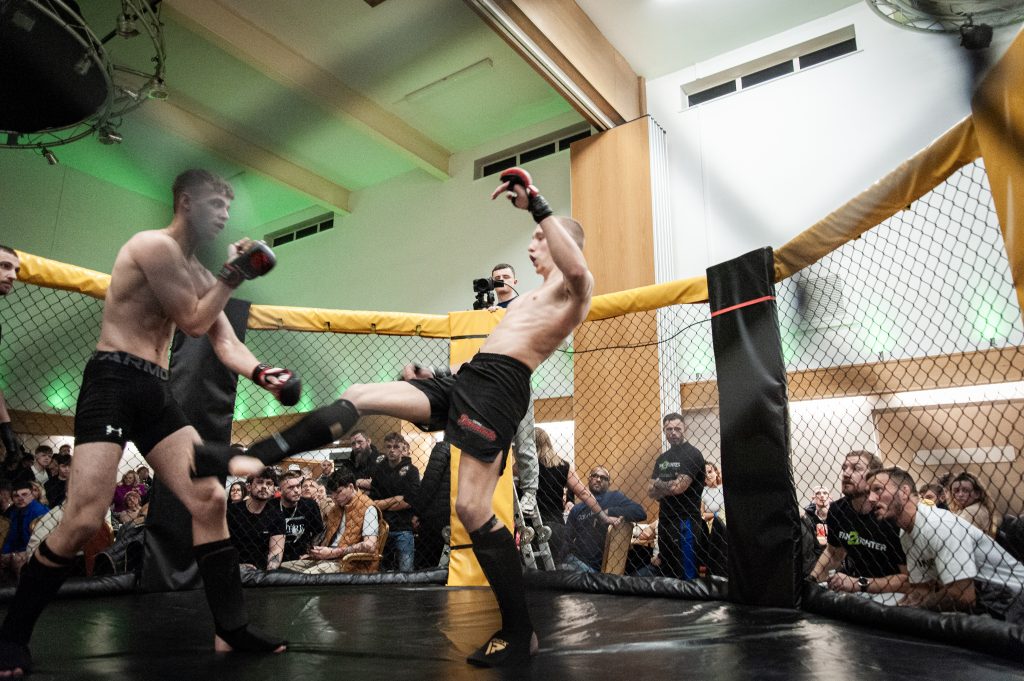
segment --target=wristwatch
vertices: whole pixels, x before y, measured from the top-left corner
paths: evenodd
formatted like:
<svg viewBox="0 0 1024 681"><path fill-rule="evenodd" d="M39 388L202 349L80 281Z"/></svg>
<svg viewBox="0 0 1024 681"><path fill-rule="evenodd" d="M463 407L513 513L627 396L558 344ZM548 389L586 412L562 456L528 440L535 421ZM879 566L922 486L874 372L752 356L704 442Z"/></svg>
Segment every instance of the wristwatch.
<svg viewBox="0 0 1024 681"><path fill-rule="evenodd" d="M869 582L868 578L861 576L858 580L859 588L861 593L867 593L868 589Z"/></svg>

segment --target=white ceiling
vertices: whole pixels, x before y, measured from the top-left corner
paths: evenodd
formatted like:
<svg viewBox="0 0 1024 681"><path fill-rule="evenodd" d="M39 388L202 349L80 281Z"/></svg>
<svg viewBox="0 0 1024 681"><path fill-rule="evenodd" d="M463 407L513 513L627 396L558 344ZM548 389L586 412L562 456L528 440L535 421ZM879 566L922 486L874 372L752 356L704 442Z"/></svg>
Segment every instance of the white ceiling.
<svg viewBox="0 0 1024 681"><path fill-rule="evenodd" d="M570 105L461 0L385 0L374 8L364 0L164 0L160 6L165 26L169 101L149 101L123 121L124 143L105 147L91 137L55 150L64 165L165 202L169 184L181 167L206 166L253 188L247 223L253 228L318 206L338 208L345 196L409 172L426 172L441 181L448 175L450 155L557 120L561 126L575 114ZM842 8L860 0L576 0L639 75L651 79ZM112 29L121 6L120 0L79 0L86 21L100 37ZM298 169L300 180L287 182L246 161L271 156L274 164ZM107 46L114 58L144 52L144 38L115 39ZM305 180L328 188L320 194L306 190ZM445 78L481 62L478 68L459 78ZM420 97L406 95L436 82Z"/></svg>
<svg viewBox="0 0 1024 681"><path fill-rule="evenodd" d="M864 0L575 0L639 75L650 80L762 39L834 12Z"/></svg>

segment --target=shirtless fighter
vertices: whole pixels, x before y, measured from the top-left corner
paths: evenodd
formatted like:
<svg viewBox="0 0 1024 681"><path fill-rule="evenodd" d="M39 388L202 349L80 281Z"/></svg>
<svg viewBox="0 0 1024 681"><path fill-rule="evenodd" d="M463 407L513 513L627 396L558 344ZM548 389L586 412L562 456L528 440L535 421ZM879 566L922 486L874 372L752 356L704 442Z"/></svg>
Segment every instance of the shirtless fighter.
<svg viewBox="0 0 1024 681"><path fill-rule="evenodd" d="M475 358L459 367L430 369L410 364L403 369L403 381L351 386L337 402L317 410L288 429L254 445L245 454L258 458L247 460L225 447L206 445L197 448L197 474L214 474L229 469L238 475L339 438L363 415L385 414L412 422L429 431L445 429L446 439L463 451L458 473L457 514L473 540L473 550L495 594L502 617L502 628L467 659L479 666L501 666L526 662L538 646L527 608L518 553L512 535L493 515L492 499L513 436L530 403L530 375L586 317L594 282L582 253L583 231L579 224L570 218L555 217L525 170L514 168L505 172L491 199L505 193L516 208L530 210L537 224L527 253L543 280L541 287L514 300Z"/></svg>
<svg viewBox="0 0 1024 681"><path fill-rule="evenodd" d="M167 228L135 234L118 252L107 293L97 349L85 368L75 416L75 449L64 518L27 563L0 631L0 676L18 676L32 669L28 643L37 618L69 574L73 557L98 528L113 497L116 471L127 440L133 441L157 474L191 512L196 558L215 625L214 648L219 651L283 652L286 646L249 626L242 593L237 553L228 539L225 492L216 478L191 478L193 446L201 440L172 397L168 385L168 350L175 326L192 336L207 334L218 357L231 370L250 377L284 403L298 401L299 380L291 372L261 364L238 339L222 310L240 282L265 274L274 264L273 254L264 244L244 239L230 246L229 259L216 277L201 265L194 254L199 244L213 238L224 228L234 191L224 180L204 170L187 170L173 184L174 217Z"/></svg>

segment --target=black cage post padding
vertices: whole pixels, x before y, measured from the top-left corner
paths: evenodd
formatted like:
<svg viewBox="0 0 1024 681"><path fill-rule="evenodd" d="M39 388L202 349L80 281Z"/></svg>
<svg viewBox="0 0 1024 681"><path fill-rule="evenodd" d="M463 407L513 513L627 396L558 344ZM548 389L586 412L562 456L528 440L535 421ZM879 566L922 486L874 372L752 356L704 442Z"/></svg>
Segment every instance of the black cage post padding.
<svg viewBox="0 0 1024 681"><path fill-rule="evenodd" d="M775 299L772 250L766 247L707 269L714 352L718 379L722 466L729 549L728 555L729 599L744 604L777 607L796 607L799 603L799 550L800 521L790 461L787 385Z"/></svg>
<svg viewBox="0 0 1024 681"><path fill-rule="evenodd" d="M177 330L171 346L170 387L174 397L203 440L221 443L230 442L238 376L221 363L206 335L193 338ZM145 546L140 588L147 592L197 588L201 585L192 550L191 516L184 505L155 475L146 523ZM238 337L244 342L250 305L248 301L231 299L225 308L225 314Z"/></svg>

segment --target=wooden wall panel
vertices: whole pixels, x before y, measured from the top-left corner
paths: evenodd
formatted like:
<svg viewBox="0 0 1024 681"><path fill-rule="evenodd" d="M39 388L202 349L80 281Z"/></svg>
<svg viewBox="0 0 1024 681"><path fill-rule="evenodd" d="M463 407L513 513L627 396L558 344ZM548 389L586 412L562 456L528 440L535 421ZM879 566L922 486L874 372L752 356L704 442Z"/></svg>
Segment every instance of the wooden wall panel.
<svg viewBox="0 0 1024 681"><path fill-rule="evenodd" d="M932 357L898 360L793 372L788 372L789 397L790 401L889 394L898 392L1024 381L1024 347L1010 347ZM682 384L680 388L683 408L688 410L714 408L718 405L717 385L713 380Z"/></svg>
<svg viewBox="0 0 1024 681"><path fill-rule="evenodd" d="M934 481L946 472L958 473L965 470L977 476L1001 512L1019 514L1024 510L1024 460L1020 455L1024 442L1024 430L1021 426L1024 413L1024 399L987 403L975 403L959 406L933 406L874 410L872 415L879 437L880 454L888 465L898 465L913 473L918 486ZM928 465L915 463L915 454L920 450L1002 447L1008 445L1014 448L1017 457L1011 462Z"/></svg>
<svg viewBox="0 0 1024 681"><path fill-rule="evenodd" d="M616 487L640 502L644 499L650 468L661 447L660 421L661 411L657 347L583 353L579 351L621 344L634 344L657 339L656 316L651 312L583 324L574 335L574 387L575 449L578 471L585 475L594 464L608 466ZM585 254L595 278L595 295L654 283L654 253L648 120L640 119L571 145L571 178L573 214L582 224L587 234Z"/></svg>

